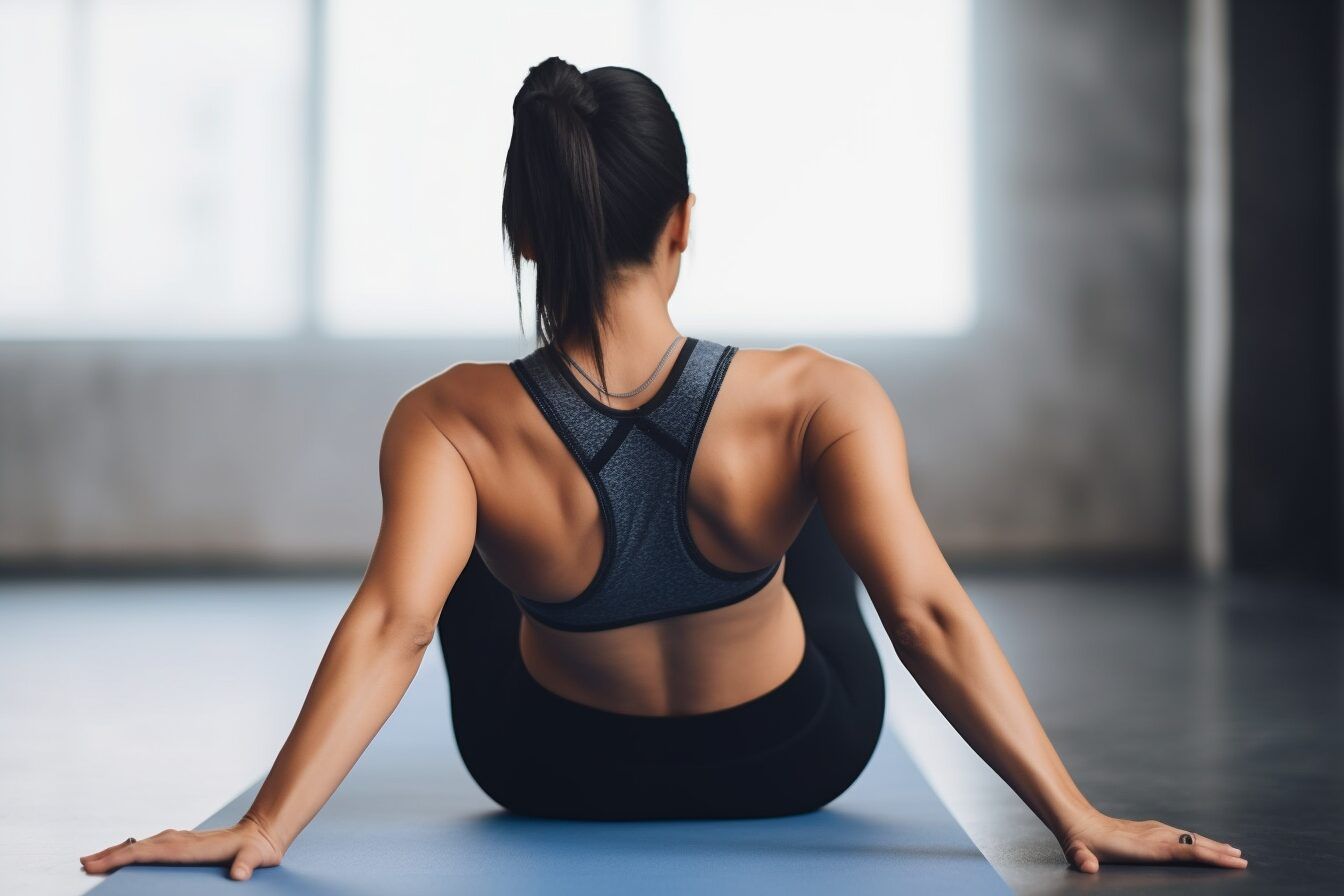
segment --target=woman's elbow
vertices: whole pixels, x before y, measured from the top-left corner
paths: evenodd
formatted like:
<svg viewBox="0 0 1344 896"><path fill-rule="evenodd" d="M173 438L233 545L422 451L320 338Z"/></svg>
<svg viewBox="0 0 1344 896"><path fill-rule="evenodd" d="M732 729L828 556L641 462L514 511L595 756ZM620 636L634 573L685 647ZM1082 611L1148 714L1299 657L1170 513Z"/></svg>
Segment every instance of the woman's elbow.
<svg viewBox="0 0 1344 896"><path fill-rule="evenodd" d="M899 652L924 652L936 638L941 636L941 627L933 615L926 609L909 609L890 614L884 623L894 648Z"/></svg>
<svg viewBox="0 0 1344 896"><path fill-rule="evenodd" d="M418 652L422 652L432 643L437 627L437 621L418 615L391 615L383 620L380 630L380 637L391 643L401 645Z"/></svg>
<svg viewBox="0 0 1344 896"><path fill-rule="evenodd" d="M432 618L426 614L387 606L381 602L368 601L365 605L362 613L356 610L355 618L351 620L353 630L360 633L359 637L370 639L378 645L415 652L423 652L432 642L437 629L437 617Z"/></svg>
<svg viewBox="0 0 1344 896"><path fill-rule="evenodd" d="M900 652L924 652L943 640L952 621L949 610L935 601L904 600L886 608L879 614L894 647Z"/></svg>

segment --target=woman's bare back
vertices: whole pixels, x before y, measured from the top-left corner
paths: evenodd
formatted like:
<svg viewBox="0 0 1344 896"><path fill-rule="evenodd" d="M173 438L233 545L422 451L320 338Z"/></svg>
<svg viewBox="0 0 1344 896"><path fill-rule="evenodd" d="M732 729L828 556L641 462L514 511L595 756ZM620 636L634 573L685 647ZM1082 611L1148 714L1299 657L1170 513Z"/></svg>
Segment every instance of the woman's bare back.
<svg viewBox="0 0 1344 896"><path fill-rule="evenodd" d="M477 491L477 549L495 576L510 588L535 599L562 601L580 593L597 572L604 538L596 496L579 466L505 363L459 363L420 386L436 425L457 448L469 468ZM782 565L770 583L750 598L723 608L596 632L568 632L549 628L524 615L519 639L526 667L541 684L566 698L611 711L645 715L705 713L745 702L779 685L798 666L803 650L803 624L784 583ZM830 356L802 345L779 349L742 349L729 366L694 459L688 490L687 517L693 542L710 561L731 571L760 569L784 554L804 523L816 497L806 482L804 433L819 402L818 362ZM670 373L664 369L641 396L646 401ZM636 408L640 399L612 400L615 408Z"/></svg>

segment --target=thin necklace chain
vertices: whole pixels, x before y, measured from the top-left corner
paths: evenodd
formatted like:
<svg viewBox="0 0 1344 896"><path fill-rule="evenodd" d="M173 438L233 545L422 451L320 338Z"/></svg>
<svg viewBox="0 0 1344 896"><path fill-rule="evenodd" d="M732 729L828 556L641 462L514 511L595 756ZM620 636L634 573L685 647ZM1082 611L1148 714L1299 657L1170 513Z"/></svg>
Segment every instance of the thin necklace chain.
<svg viewBox="0 0 1344 896"><path fill-rule="evenodd" d="M628 398L640 393L651 384L663 367L671 354L673 348L683 337L679 334L667 348L655 369L641 385L632 390L624 392L611 392L606 390L584 371L582 367L576 362L557 344L556 347L568 363L573 366L580 375L599 392L605 396L613 398Z"/></svg>

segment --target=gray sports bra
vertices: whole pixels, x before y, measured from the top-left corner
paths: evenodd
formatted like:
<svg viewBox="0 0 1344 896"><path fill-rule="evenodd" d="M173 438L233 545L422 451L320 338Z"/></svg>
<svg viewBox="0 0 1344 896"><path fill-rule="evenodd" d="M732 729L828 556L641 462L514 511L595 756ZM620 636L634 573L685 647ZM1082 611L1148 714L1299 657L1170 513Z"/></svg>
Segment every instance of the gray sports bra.
<svg viewBox="0 0 1344 896"><path fill-rule="evenodd" d="M737 572L722 569L705 558L694 545L687 522L686 505L689 476L698 443L736 347L687 336L663 384L644 405L625 411L603 405L579 384L570 368L548 344L509 365L583 470L596 495L604 530L603 552L595 577L579 595L562 602L540 602L513 592L520 609L548 627L574 631L603 630L725 606L749 597L772 579L783 557L759 571Z"/></svg>

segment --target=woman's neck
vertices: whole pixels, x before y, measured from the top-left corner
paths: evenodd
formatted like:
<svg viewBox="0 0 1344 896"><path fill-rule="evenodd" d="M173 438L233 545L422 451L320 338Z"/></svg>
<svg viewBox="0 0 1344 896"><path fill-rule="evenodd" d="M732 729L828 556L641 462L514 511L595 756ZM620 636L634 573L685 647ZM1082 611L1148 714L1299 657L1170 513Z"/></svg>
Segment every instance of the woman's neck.
<svg viewBox="0 0 1344 896"><path fill-rule="evenodd" d="M669 297L657 284L633 278L608 294L608 322L600 334L606 372L607 388L613 391L625 391L641 383L649 374L675 338L681 334L669 316ZM559 342L560 347L577 363L596 379L597 372L590 345L572 338Z"/></svg>

